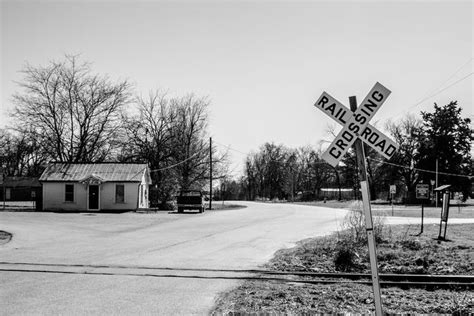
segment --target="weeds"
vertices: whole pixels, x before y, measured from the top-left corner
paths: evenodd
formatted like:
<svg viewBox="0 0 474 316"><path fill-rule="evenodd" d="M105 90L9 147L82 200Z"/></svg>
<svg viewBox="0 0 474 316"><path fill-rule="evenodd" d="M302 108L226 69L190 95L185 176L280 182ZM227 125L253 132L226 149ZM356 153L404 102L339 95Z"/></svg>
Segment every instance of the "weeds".
<svg viewBox="0 0 474 316"><path fill-rule="evenodd" d="M353 271L361 267L358 261L359 257L358 252L366 253L367 249L367 237L365 217L361 210L361 203L353 203L351 206L351 210L345 217L341 226L342 230L337 232L337 242L333 262L337 271L345 271L343 272ZM383 238L384 229L384 219L377 216L373 222L373 229L376 242L381 243L387 240Z"/></svg>
<svg viewBox="0 0 474 316"><path fill-rule="evenodd" d="M360 203L353 203L351 206L351 210L345 217L341 226L342 229L349 231L350 235L346 237L351 238L351 243L355 243L356 245L367 244L366 222L365 217L362 211ZM373 220L373 229L376 241L377 242L384 242L383 232L384 234L384 217L375 217Z"/></svg>
<svg viewBox="0 0 474 316"><path fill-rule="evenodd" d="M337 271L348 272L353 271L356 265L355 262L355 253L351 248L343 247L337 247L334 259L334 264Z"/></svg>
<svg viewBox="0 0 474 316"><path fill-rule="evenodd" d="M372 312L373 303L371 287L357 284L316 285L287 284L264 282L246 282L242 287L232 292L232 296L219 301L220 308L217 312L238 311L245 313L258 313L267 312L275 314L306 315L322 313L345 313L368 314ZM437 244L432 238L438 233L438 225L426 225L424 235L417 237L412 236L408 233L414 226L386 226L383 237L386 241L378 246L379 273L425 274L473 274L472 258L474 241L472 224L452 225L452 235L457 237L450 243ZM367 244L356 245L355 231L341 230L332 236L305 240L296 247L279 251L268 266L273 270L298 270L324 272L349 271L365 273L370 272ZM470 315L474 309L474 300L472 291L464 291L454 288L450 290L437 290L386 288L382 289L384 304L387 314L411 314L415 313L426 314L430 313L460 315ZM282 291L286 293L285 297L280 296ZM366 228L362 225L362 234Z"/></svg>

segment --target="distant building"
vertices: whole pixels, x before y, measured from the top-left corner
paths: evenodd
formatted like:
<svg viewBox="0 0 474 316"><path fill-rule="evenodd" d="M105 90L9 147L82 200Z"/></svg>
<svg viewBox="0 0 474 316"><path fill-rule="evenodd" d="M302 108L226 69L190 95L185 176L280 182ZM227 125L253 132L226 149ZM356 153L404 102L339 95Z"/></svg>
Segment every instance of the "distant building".
<svg viewBox="0 0 474 316"><path fill-rule="evenodd" d="M39 180L43 187L43 209L55 211L120 211L135 210L149 207L149 186L151 182L149 167L145 164L117 163L53 163L48 165Z"/></svg>
<svg viewBox="0 0 474 316"><path fill-rule="evenodd" d="M0 201L36 201L41 193L41 185L37 178L31 177L6 177L3 183L0 183Z"/></svg>

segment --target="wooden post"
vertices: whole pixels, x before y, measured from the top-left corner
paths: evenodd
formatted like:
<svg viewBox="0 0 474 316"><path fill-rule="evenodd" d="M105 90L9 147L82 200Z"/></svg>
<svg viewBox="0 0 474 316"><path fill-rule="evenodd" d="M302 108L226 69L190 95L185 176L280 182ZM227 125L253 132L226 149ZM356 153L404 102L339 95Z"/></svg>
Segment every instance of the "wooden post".
<svg viewBox="0 0 474 316"><path fill-rule="evenodd" d="M213 209L212 208L212 183L213 177L212 164L213 166L212 157L212 137L210 137L210 145L209 149L210 161L210 188L209 205L209 210Z"/></svg>
<svg viewBox="0 0 474 316"><path fill-rule="evenodd" d="M355 151L359 173L359 177L361 188L363 203L367 236L368 242L370 263L371 267L373 292L374 293L375 311L377 316L382 316L383 313L380 288L378 272L378 268L376 250L375 240L371 210L370 201L369 186L367 178L365 155L363 145L360 139L357 139L354 144L353 147ZM349 99L351 111L355 112L357 108L357 101L355 96L351 96Z"/></svg>
<svg viewBox="0 0 474 316"><path fill-rule="evenodd" d="M5 181L5 177L3 177L2 185L3 193L3 209L7 208L6 207L6 201L5 203L6 197L6 192Z"/></svg>
<svg viewBox="0 0 474 316"><path fill-rule="evenodd" d="M3 201L3 209L7 208L6 207L6 202L5 204L6 197L6 193L5 180L6 176L5 175L4 169L5 168L1 167L1 174L0 176L2 181L2 185Z"/></svg>
<svg viewBox="0 0 474 316"><path fill-rule="evenodd" d="M421 205L422 207L421 212L422 210L421 215L421 227L420 236L423 232L424 226L424 200L422 200L422 205Z"/></svg>

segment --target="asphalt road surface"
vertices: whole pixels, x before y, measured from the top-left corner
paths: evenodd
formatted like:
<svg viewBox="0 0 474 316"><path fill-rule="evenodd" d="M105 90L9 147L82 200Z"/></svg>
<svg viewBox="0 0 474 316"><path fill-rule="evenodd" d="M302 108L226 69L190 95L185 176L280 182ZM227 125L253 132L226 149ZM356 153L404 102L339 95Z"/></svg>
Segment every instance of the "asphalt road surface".
<svg viewBox="0 0 474 316"><path fill-rule="evenodd" d="M278 249L293 246L295 242L307 238L327 234L338 229L346 211L327 208L282 204L262 204L247 202L238 202L249 206L243 209L207 212L203 214L137 214L133 213L117 214L101 214L83 213L75 214L0 212L0 229L13 233L12 241L0 247L0 315L31 314L92 314L103 315L116 314L205 315L211 309L218 294L239 284L243 278L251 275L236 270L257 268L269 260ZM390 218L389 223L417 223L420 219L400 218ZM438 222L438 219L426 219L425 222Z"/></svg>
<svg viewBox="0 0 474 316"><path fill-rule="evenodd" d="M329 233L338 229L346 211L326 208L276 204L263 204L242 202L247 208L222 211L212 211L201 214L137 214L133 213L117 214L73 214L0 212L0 229L13 233L12 241L0 247L0 314L119 314L206 315L212 307L218 293L236 286L248 274L225 270L257 268L269 260L278 249L292 246L299 240Z"/></svg>

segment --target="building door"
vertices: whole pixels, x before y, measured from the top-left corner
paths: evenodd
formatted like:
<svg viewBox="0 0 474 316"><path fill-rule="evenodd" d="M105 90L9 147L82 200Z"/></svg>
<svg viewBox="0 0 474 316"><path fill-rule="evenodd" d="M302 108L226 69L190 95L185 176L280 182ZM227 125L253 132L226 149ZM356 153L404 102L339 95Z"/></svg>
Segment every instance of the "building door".
<svg viewBox="0 0 474 316"><path fill-rule="evenodd" d="M88 197L89 204L88 202L89 207L87 207L91 210L98 210L99 208L99 186L97 185L89 185L89 192Z"/></svg>

